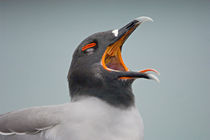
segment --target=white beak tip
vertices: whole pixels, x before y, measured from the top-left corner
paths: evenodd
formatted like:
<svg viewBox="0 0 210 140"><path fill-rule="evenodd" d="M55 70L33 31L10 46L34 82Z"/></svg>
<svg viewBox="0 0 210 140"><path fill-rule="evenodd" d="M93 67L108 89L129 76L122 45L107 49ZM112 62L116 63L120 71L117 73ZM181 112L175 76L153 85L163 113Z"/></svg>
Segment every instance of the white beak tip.
<svg viewBox="0 0 210 140"><path fill-rule="evenodd" d="M148 75L150 78L150 79L154 80L158 83L160 83L160 79L159 81L158 77L156 77L156 76L152 74L148 74Z"/></svg>
<svg viewBox="0 0 210 140"><path fill-rule="evenodd" d="M146 21L154 22L153 21L153 19L149 17L145 16L140 16L142 17L138 17L134 19L138 21L141 23L142 23Z"/></svg>

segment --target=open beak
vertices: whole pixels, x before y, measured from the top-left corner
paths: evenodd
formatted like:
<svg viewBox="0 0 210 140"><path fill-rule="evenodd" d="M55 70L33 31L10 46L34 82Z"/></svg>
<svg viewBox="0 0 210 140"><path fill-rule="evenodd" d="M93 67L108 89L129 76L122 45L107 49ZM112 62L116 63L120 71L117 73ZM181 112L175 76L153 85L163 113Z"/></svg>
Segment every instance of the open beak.
<svg viewBox="0 0 210 140"><path fill-rule="evenodd" d="M146 21L153 21L151 18L147 17L141 17L137 18L125 26L118 30L113 30L113 34L115 35L115 39L113 41L106 49L102 57L101 63L104 69L111 72L117 72L119 80L120 79L130 79L143 78L157 80L155 81L159 82L159 79L154 75L147 72L154 72L159 75L159 72L153 69L147 69L136 72L130 71L124 63L121 54L121 50L124 43L134 30L142 23Z"/></svg>

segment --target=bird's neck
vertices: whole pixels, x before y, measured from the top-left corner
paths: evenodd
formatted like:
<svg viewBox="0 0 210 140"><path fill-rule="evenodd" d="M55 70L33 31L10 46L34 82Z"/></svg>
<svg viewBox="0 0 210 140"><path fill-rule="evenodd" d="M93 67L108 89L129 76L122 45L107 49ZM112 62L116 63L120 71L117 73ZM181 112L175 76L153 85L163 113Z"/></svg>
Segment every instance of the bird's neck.
<svg viewBox="0 0 210 140"><path fill-rule="evenodd" d="M81 98L86 97L94 97L98 98L103 101L104 101L109 104L115 107L126 108L128 108L134 106L135 102L134 96L132 92L132 89L102 89L104 90L98 89L85 89L81 88L76 90L70 88L71 98L74 101L80 100Z"/></svg>

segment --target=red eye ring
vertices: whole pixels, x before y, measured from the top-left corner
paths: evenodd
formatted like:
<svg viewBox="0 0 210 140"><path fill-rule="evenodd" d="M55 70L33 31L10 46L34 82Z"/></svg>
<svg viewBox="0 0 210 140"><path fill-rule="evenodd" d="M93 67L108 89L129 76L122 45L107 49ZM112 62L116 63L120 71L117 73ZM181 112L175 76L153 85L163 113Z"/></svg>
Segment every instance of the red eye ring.
<svg viewBox="0 0 210 140"><path fill-rule="evenodd" d="M91 43L89 44L88 44L83 47L82 46L82 51L84 51L89 48L96 46L96 43Z"/></svg>

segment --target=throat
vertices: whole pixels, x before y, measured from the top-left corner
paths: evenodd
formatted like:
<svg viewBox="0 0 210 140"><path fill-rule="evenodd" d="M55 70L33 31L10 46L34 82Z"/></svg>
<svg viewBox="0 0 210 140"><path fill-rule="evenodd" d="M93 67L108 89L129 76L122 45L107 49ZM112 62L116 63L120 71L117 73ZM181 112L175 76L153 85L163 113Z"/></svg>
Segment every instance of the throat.
<svg viewBox="0 0 210 140"><path fill-rule="evenodd" d="M134 96L132 92L128 90L124 90L126 89L119 91L118 89L117 91L113 90L102 90L104 91L98 90L94 90L88 89L90 90L80 91L76 92L78 93L72 93L72 92L70 89L71 95L71 100L75 102L85 98L91 97L95 97L107 103L112 106L119 108L128 108L134 106L135 102Z"/></svg>
<svg viewBox="0 0 210 140"><path fill-rule="evenodd" d="M107 67L114 70L125 71L125 70L121 63L119 63L119 58L117 57L111 57L110 61L106 64Z"/></svg>
<svg viewBox="0 0 210 140"><path fill-rule="evenodd" d="M91 73L89 74L78 71L71 71L69 72L68 81L71 99L73 100L77 100L81 97L95 97L113 106L118 107L128 108L129 107L134 106L134 97L131 86L132 85L132 81L124 81L114 80L113 77L114 75L106 71L101 67L101 71L95 73L99 73L98 74L97 76Z"/></svg>

